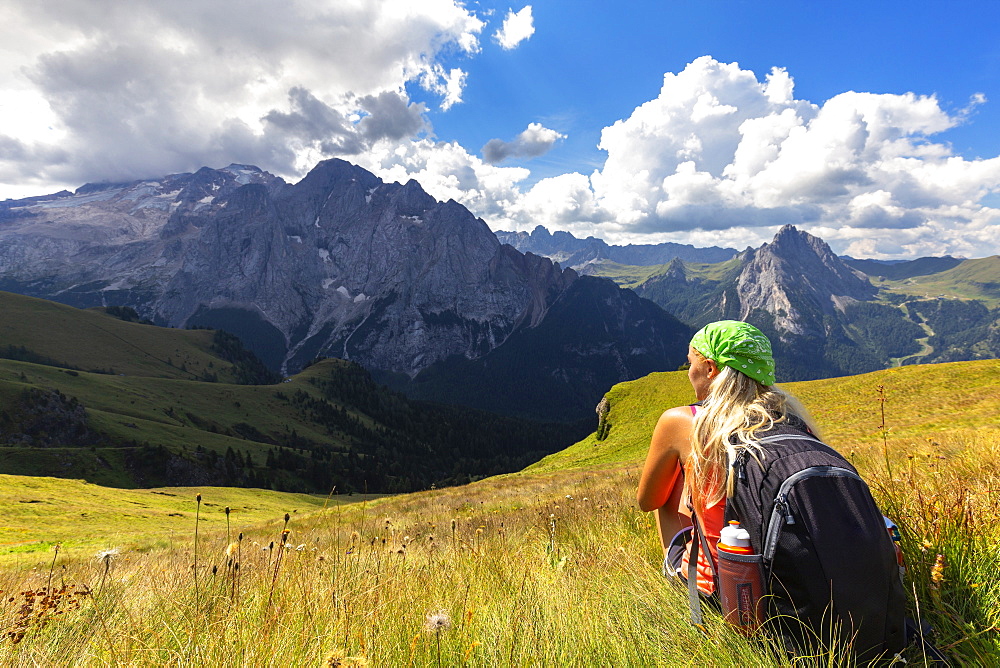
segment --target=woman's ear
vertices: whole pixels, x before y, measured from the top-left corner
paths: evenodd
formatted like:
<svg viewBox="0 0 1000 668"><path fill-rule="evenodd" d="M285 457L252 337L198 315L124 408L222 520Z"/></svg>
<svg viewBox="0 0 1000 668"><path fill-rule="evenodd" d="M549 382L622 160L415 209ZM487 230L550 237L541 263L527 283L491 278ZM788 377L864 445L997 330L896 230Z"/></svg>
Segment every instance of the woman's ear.
<svg viewBox="0 0 1000 668"><path fill-rule="evenodd" d="M721 372L715 360L705 358L708 366L708 375L709 379L713 379Z"/></svg>

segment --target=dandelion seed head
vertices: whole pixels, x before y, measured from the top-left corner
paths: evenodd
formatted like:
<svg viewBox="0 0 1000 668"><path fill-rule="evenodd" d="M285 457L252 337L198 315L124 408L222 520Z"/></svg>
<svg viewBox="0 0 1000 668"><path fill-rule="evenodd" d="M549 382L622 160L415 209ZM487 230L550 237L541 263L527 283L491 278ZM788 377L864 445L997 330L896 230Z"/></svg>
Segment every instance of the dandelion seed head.
<svg viewBox="0 0 1000 668"><path fill-rule="evenodd" d="M448 612L442 609L426 614L425 623L424 627L426 631L434 633L450 629L452 625L452 621Z"/></svg>
<svg viewBox="0 0 1000 668"><path fill-rule="evenodd" d="M107 564L115 560L119 556L120 552L118 548L111 548L100 551L95 554L95 560Z"/></svg>

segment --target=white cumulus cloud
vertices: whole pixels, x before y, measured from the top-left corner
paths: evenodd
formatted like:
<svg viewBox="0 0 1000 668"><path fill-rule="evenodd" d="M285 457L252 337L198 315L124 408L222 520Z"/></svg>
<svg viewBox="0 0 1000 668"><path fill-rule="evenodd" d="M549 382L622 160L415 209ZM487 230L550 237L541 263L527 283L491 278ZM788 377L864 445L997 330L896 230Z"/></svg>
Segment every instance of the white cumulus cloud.
<svg viewBox="0 0 1000 668"><path fill-rule="evenodd" d="M979 202L988 194L1000 192L1000 158L970 160L954 154L948 144L934 141L933 136L965 121L966 109L949 114L932 95L844 92L820 104L795 98L791 75L777 68L761 80L752 72L705 56L694 61L678 73L666 73L659 96L637 107L630 116L604 129L599 147L608 152L604 165L590 176L592 194L597 206L614 220L603 227L609 237L681 240L710 230L726 230L729 237L764 242L781 224L792 223L807 229L825 230L838 250L867 248L867 255L884 256L950 252L957 255L983 241L979 253L1000 251L1000 211ZM973 96L971 105L985 103L981 96Z"/></svg>
<svg viewBox="0 0 1000 668"><path fill-rule="evenodd" d="M446 109L461 101L467 73L445 61L478 53L483 22L456 0L339 0L335 2L232 0L158 2L154 0L67 0L57 3L9 0L0 27L0 147L0 182L7 186L132 179L237 162L252 163L287 177L295 177L321 157L354 155L386 136L401 141L426 130L424 103L411 100L405 91L408 84L440 97L440 106Z"/></svg>
<svg viewBox="0 0 1000 668"><path fill-rule="evenodd" d="M491 140L479 160L454 143L444 147L427 141L383 173L426 181L431 194L456 198L497 229L531 230L538 224L583 236L596 235L617 243L681 242L742 248L768 241L779 226L791 223L825 238L838 252L867 257L903 257L947 254L973 256L1000 252L1000 210L985 203L1000 190L1000 157L970 160L954 154L949 145L933 137L967 120L968 108L948 113L933 95L845 92L820 103L795 98L792 75L778 67L760 79L754 72L704 56L677 72L665 74L659 96L636 107L628 117L604 129L599 146L608 153L604 164L589 175L573 172L530 183L528 171L490 165L517 153L545 128L535 124L513 141ZM986 102L981 96L972 95L970 107Z"/></svg>
<svg viewBox="0 0 1000 668"><path fill-rule="evenodd" d="M531 37L535 31L531 5L527 5L518 12L509 9L501 27L493 36L503 49L510 50L515 48L521 43Z"/></svg>

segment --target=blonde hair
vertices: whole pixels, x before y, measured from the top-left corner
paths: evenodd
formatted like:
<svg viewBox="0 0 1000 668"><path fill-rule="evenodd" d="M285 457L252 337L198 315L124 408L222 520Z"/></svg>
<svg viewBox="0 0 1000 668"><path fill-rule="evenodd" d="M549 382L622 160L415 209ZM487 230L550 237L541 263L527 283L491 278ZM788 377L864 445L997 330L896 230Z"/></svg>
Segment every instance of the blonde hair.
<svg viewBox="0 0 1000 668"><path fill-rule="evenodd" d="M711 382L708 395L694 419L692 431L691 455L692 483L690 487L692 499L697 510L701 511L733 493L733 480L729 464L743 450L749 450L751 455L758 459L763 451L755 441L755 434L797 417L816 435L816 430L807 412L795 398L773 385L767 386L730 367L721 367L720 372Z"/></svg>

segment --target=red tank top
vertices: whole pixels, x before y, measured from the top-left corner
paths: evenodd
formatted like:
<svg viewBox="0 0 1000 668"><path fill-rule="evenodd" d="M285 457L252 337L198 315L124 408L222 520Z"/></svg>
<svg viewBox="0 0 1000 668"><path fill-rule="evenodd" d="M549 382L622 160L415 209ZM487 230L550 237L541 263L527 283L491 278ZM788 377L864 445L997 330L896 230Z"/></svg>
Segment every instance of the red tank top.
<svg viewBox="0 0 1000 668"><path fill-rule="evenodd" d="M707 507L699 516L700 521L709 545L711 556L706 555L703 550L699 550L698 559L697 574L699 591L706 595L711 595L715 590L712 564L718 564L717 547L721 530L725 523L725 496L717 502ZM681 567L684 574L688 572L691 544L689 543L682 560ZM692 476L685 465L685 490L681 498L691 499L690 491L687 487L687 482ZM682 506L678 511L684 514L689 514L688 509ZM696 415L698 407L691 405L692 415ZM712 562L707 561L710 557Z"/></svg>

